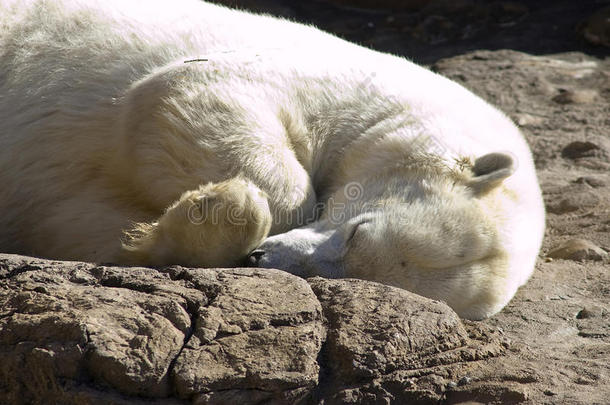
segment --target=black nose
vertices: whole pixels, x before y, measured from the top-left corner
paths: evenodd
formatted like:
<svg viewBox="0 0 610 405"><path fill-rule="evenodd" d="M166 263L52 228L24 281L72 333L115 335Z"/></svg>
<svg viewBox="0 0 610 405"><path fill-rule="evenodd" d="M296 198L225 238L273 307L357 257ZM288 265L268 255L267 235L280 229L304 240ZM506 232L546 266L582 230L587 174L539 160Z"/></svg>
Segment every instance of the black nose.
<svg viewBox="0 0 610 405"><path fill-rule="evenodd" d="M250 267L258 267L259 265L260 259L264 256L265 252L265 251L258 249L253 251L252 251L247 260L247 265Z"/></svg>

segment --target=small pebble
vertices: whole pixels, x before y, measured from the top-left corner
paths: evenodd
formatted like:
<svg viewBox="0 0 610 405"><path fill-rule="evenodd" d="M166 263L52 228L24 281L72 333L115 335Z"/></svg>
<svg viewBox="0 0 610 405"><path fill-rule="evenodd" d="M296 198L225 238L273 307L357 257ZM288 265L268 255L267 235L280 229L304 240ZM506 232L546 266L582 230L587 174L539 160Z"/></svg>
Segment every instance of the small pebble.
<svg viewBox="0 0 610 405"><path fill-rule="evenodd" d="M416 387L417 386L416 381L415 379L409 379L404 381L403 386L408 389L412 389Z"/></svg>
<svg viewBox="0 0 610 405"><path fill-rule="evenodd" d="M584 158L589 157L594 157L601 153L601 148L597 145L591 142L587 141L574 141L565 146L562 151L562 157L572 159Z"/></svg>
<svg viewBox="0 0 610 405"><path fill-rule="evenodd" d="M588 260L601 261L608 255L605 251L588 240L580 239L571 239L564 243L547 254L548 257L558 259L564 259L577 261Z"/></svg>
<svg viewBox="0 0 610 405"><path fill-rule="evenodd" d="M594 177L588 176L584 176L586 177L581 177L577 178L574 182L578 184L586 184L594 188L598 188L605 187L606 183L600 179Z"/></svg>
<svg viewBox="0 0 610 405"><path fill-rule="evenodd" d="M545 118L543 117L531 115L532 114L522 113L524 114L519 114L515 117L518 125L522 127L531 126L535 126L543 124L545 120Z"/></svg>
<svg viewBox="0 0 610 405"><path fill-rule="evenodd" d="M589 104L595 102L598 97L598 93L594 90L582 89L584 90L560 90L560 93L553 98L553 102L554 101L560 104Z"/></svg>
<svg viewBox="0 0 610 405"><path fill-rule="evenodd" d="M555 204L547 204L547 211L551 213L558 214L563 214L579 210L579 203L572 198L566 198Z"/></svg>
<svg viewBox="0 0 610 405"><path fill-rule="evenodd" d="M576 316L577 319L587 319L599 317L603 316L604 310L602 307L597 305L592 305L594 306L586 307L580 310Z"/></svg>
<svg viewBox="0 0 610 405"><path fill-rule="evenodd" d="M580 385L594 385L595 383L595 381L591 379L586 377L580 376L574 382Z"/></svg>
<svg viewBox="0 0 610 405"><path fill-rule="evenodd" d="M471 383L472 379L470 377L466 376L464 376L458 381L458 385L461 386L466 385L470 383Z"/></svg>

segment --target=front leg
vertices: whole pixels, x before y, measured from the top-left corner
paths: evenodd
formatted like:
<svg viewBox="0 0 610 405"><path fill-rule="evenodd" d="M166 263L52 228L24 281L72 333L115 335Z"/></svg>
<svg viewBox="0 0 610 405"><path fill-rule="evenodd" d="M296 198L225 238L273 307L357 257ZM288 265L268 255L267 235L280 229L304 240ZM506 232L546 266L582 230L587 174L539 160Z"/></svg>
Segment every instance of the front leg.
<svg viewBox="0 0 610 405"><path fill-rule="evenodd" d="M272 220L266 195L255 184L240 178L234 178L223 182L208 184L197 189L183 193L179 200L172 204L156 222L138 224L131 230L126 232L123 247L124 262L134 265L160 266L174 264L196 267L233 267L242 263L250 252L259 245L268 235Z"/></svg>

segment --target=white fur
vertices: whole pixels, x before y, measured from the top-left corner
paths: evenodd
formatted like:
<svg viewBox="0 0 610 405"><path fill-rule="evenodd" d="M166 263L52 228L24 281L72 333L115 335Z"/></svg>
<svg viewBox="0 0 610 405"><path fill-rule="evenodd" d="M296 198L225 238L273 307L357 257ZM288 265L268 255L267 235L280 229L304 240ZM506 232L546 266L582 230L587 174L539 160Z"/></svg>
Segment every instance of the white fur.
<svg viewBox="0 0 610 405"><path fill-rule="evenodd" d="M151 265L236 266L259 244L266 252L258 264L299 274L366 278L396 285L430 297L445 300L463 317L482 318L499 311L531 274L543 234L545 215L530 153L518 130L505 116L457 84L405 60L359 47L307 26L265 16L258 16L196 1L74 0L0 0L0 250L55 258ZM317 220L293 231L310 217Z"/></svg>

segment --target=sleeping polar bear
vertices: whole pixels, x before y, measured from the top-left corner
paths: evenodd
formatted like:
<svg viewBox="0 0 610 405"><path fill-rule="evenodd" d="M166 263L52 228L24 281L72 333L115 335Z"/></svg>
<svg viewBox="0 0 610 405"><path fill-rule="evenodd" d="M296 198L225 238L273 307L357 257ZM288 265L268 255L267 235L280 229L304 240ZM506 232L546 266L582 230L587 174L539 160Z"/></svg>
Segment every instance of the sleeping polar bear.
<svg viewBox="0 0 610 405"><path fill-rule="evenodd" d="M544 212L530 152L517 128L504 115L458 85L404 59L354 45L308 26L232 10L194 0L166 1L106 0L0 0L0 247L2 251L66 259L157 266L173 264L206 267L253 265L282 269L301 276L354 277L378 281L448 302L462 317L480 319L499 312L531 274L543 234Z"/></svg>

